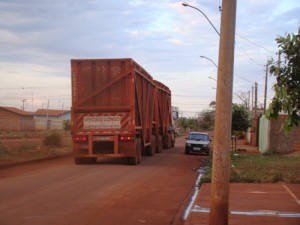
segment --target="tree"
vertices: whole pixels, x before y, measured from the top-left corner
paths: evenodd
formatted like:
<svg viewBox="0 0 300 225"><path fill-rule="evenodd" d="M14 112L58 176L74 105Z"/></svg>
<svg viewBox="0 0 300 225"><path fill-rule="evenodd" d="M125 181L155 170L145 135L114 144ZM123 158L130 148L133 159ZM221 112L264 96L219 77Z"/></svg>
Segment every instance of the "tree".
<svg viewBox="0 0 300 225"><path fill-rule="evenodd" d="M300 110L300 27L297 34L288 34L283 37L281 36L276 39L283 61L279 62L272 61L270 69L270 74L276 77L276 82L273 86L274 92L275 90L275 95L266 113L267 118L272 118L277 119L279 114L281 111L287 113L287 117L284 123L284 128L286 132L290 131L293 127L298 126L300 122L300 118L299 114Z"/></svg>
<svg viewBox="0 0 300 225"><path fill-rule="evenodd" d="M209 105L209 107L213 109L214 110L215 110L216 102L217 101L211 101Z"/></svg>
<svg viewBox="0 0 300 225"><path fill-rule="evenodd" d="M183 117L182 117L178 119L178 123L180 127L181 127L185 130L186 130L188 126L187 122L187 118Z"/></svg>
<svg viewBox="0 0 300 225"><path fill-rule="evenodd" d="M236 97L240 99L242 101L246 108L249 108L248 101L248 93L246 92L240 91L237 93L235 93Z"/></svg>
<svg viewBox="0 0 300 225"><path fill-rule="evenodd" d="M69 131L71 127L71 123L70 120L64 120L63 123L63 129L67 131L68 129Z"/></svg>
<svg viewBox="0 0 300 225"><path fill-rule="evenodd" d="M185 131L187 128L191 128L193 130L198 130L200 129L199 124L196 118L188 118L183 117L179 118L178 122L179 126L181 126Z"/></svg>
<svg viewBox="0 0 300 225"><path fill-rule="evenodd" d="M205 110L201 111L199 115L198 116L198 121L200 128L202 128L204 130L208 130L212 129L212 128L214 124L214 118L215 110L213 110L207 109L209 110Z"/></svg>
<svg viewBox="0 0 300 225"><path fill-rule="evenodd" d="M245 106L244 105L234 104L233 103L232 118L232 133L234 134L245 131L249 128L251 123L250 122L249 115Z"/></svg>

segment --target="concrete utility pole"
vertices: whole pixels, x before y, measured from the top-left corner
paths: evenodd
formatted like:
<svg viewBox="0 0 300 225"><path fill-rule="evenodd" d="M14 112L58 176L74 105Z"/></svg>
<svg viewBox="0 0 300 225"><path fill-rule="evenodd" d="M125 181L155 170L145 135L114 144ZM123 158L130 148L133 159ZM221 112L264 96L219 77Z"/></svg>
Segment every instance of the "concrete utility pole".
<svg viewBox="0 0 300 225"><path fill-rule="evenodd" d="M267 94L267 90L268 76L268 72L269 60L266 65L266 69L265 82L264 98L264 115L266 111Z"/></svg>
<svg viewBox="0 0 300 225"><path fill-rule="evenodd" d="M22 99L22 104L23 102L22 106L22 110L25 111L25 103L27 100L26 99Z"/></svg>
<svg viewBox="0 0 300 225"><path fill-rule="evenodd" d="M251 109L253 112L254 106L254 86L250 87L252 88L252 100Z"/></svg>
<svg viewBox="0 0 300 225"><path fill-rule="evenodd" d="M248 91L248 108L247 108L249 112L250 110L250 91Z"/></svg>
<svg viewBox="0 0 300 225"><path fill-rule="evenodd" d="M259 83L255 82L255 94L254 105L255 119L257 115L258 103L258 95L257 97L258 91L258 84Z"/></svg>
<svg viewBox="0 0 300 225"><path fill-rule="evenodd" d="M217 88L216 109L213 150L212 178L211 187L211 198L210 205L211 209L209 217L209 225L228 225L229 203L229 187L230 157L231 135L232 105L233 74L234 62L235 25L236 15L236 0L223 0L222 3L221 29L218 66Z"/></svg>

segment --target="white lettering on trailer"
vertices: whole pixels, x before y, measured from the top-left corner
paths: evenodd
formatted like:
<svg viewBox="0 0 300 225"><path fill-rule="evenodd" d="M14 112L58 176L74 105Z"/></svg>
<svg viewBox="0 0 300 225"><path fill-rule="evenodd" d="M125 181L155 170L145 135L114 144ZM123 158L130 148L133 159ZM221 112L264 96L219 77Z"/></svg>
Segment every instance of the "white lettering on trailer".
<svg viewBox="0 0 300 225"><path fill-rule="evenodd" d="M83 123L84 129L120 129L121 127L121 120L120 116L95 116L91 117L84 117Z"/></svg>

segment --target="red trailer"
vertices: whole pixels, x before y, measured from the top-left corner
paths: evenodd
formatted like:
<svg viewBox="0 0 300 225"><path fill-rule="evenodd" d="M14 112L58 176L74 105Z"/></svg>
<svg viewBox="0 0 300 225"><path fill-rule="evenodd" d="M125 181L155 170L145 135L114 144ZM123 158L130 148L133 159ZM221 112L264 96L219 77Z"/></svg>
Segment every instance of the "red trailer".
<svg viewBox="0 0 300 225"><path fill-rule="evenodd" d="M96 162L98 157L120 157L128 159L128 162L135 165L140 163L142 154L153 155L158 148L162 145L162 140L164 140L165 128L169 123L163 121L168 116L159 117L154 107L164 104L165 100L158 104L157 101L160 97L160 88L155 87L158 83L168 89L167 87L160 83L153 80L152 76L133 60L128 58L123 59L75 59L71 60L72 75L72 92L71 129L73 140L73 148L75 163L79 164ZM159 118L159 122L157 123L155 118ZM169 90L168 94L169 98L171 94ZM160 133L162 136L161 141L160 138Z"/></svg>
<svg viewBox="0 0 300 225"><path fill-rule="evenodd" d="M172 109L171 104L171 92L169 88L160 82L155 80L154 82L155 84L155 115L156 133L159 137L155 140L159 140L159 142L157 142L157 146L159 146L159 148L157 148L157 152L161 152L161 143L163 148L169 148L174 147L175 141L175 131L173 125Z"/></svg>

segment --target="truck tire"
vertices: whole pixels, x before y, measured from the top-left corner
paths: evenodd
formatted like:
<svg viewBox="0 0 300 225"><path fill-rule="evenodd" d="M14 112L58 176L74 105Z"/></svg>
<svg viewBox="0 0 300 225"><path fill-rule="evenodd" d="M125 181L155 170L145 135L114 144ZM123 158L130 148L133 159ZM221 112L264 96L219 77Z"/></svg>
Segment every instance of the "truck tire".
<svg viewBox="0 0 300 225"><path fill-rule="evenodd" d="M175 142L176 138L174 133L171 134L172 139L171 144L171 148L174 148L175 144Z"/></svg>
<svg viewBox="0 0 300 225"><path fill-rule="evenodd" d="M163 144L162 139L162 135L159 135L158 144L158 146L156 146L156 153L161 153L162 152Z"/></svg>
<svg viewBox="0 0 300 225"><path fill-rule="evenodd" d="M136 155L133 157L129 157L128 159L128 163L131 165L136 165L140 163L141 162L142 154L141 144L141 140L140 138L136 138L135 141L135 145Z"/></svg>
<svg viewBox="0 0 300 225"><path fill-rule="evenodd" d="M155 139L155 135L152 135L151 140L151 145L146 147L146 155L149 156L154 156L156 152Z"/></svg>
<svg viewBox="0 0 300 225"><path fill-rule="evenodd" d="M74 159L75 164L80 165L78 164L83 164L84 162L84 158L76 157Z"/></svg>
<svg viewBox="0 0 300 225"><path fill-rule="evenodd" d="M74 160L76 165L77 164L93 164L97 162L97 158L96 157L90 158L75 157Z"/></svg>
<svg viewBox="0 0 300 225"><path fill-rule="evenodd" d="M167 134L169 135L164 136L163 144L163 148L166 149L170 149L172 145L172 142L171 135Z"/></svg>
<svg viewBox="0 0 300 225"><path fill-rule="evenodd" d="M95 164L97 162L97 158L95 157L91 157L93 158L86 158L86 163L89 164Z"/></svg>

